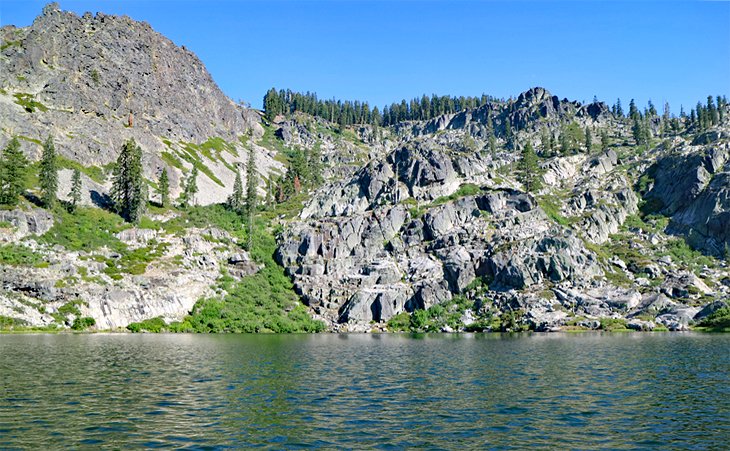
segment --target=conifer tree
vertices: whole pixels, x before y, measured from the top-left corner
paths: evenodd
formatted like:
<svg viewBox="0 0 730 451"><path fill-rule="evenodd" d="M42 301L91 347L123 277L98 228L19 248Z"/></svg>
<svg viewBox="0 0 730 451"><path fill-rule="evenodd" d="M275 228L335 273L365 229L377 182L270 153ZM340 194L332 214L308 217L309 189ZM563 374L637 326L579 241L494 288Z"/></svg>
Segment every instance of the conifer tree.
<svg viewBox="0 0 730 451"><path fill-rule="evenodd" d="M531 144L528 142L524 147L522 151L521 158L518 164L518 178L527 192L535 192L541 188L541 183L540 179L541 175L539 166L537 156Z"/></svg>
<svg viewBox="0 0 730 451"><path fill-rule="evenodd" d="M52 208L57 200L58 182L58 175L57 160L54 143L50 135L43 144L42 156L40 164L39 178L39 182L41 190L41 203L47 208Z"/></svg>
<svg viewBox="0 0 730 451"><path fill-rule="evenodd" d="M718 95L716 98L719 123L723 123L724 114L725 104L724 100L722 96Z"/></svg>
<svg viewBox="0 0 730 451"><path fill-rule="evenodd" d="M648 115L651 117L656 117L657 115L657 111L652 101L650 99L648 102Z"/></svg>
<svg viewBox="0 0 730 451"><path fill-rule="evenodd" d="M179 201L180 207L184 209L191 205L194 205L195 201L195 196L198 192L197 181L198 169L194 165L191 171L187 178L181 181L182 189L181 193L179 197Z"/></svg>
<svg viewBox="0 0 730 451"><path fill-rule="evenodd" d="M242 213L244 207L243 186L240 171L236 166L236 175L233 187L233 191L227 200L227 204L228 208L235 212Z"/></svg>
<svg viewBox="0 0 730 451"><path fill-rule="evenodd" d="M608 134L608 132L604 129L602 129L600 134L601 140L601 150L605 152L606 151L607 151L610 144L610 140Z"/></svg>
<svg viewBox="0 0 730 451"><path fill-rule="evenodd" d="M638 116L633 116L632 134L637 146L641 145L643 134L642 125L641 121Z"/></svg>
<svg viewBox="0 0 730 451"><path fill-rule="evenodd" d="M492 155L496 155L497 148L496 141L496 137L492 134L491 134L488 139L489 146L489 150Z"/></svg>
<svg viewBox="0 0 730 451"><path fill-rule="evenodd" d="M253 149L249 149L248 160L246 170L246 191L245 208L247 213L248 239L247 248L250 252L252 248L252 242L255 210L257 205L257 184L258 186L257 173L255 164L255 154Z"/></svg>
<svg viewBox="0 0 730 451"><path fill-rule="evenodd" d="M592 135L590 130L587 126L585 129L585 140L586 152L589 153L592 151Z"/></svg>
<svg viewBox="0 0 730 451"><path fill-rule="evenodd" d="M630 99L629 110L629 118L634 119L635 116L639 115L638 108L636 107L634 99Z"/></svg>
<svg viewBox="0 0 730 451"><path fill-rule="evenodd" d="M707 100L707 110L709 122L711 125L715 125L719 122L718 119L718 113L713 102L713 97L708 95Z"/></svg>
<svg viewBox="0 0 730 451"><path fill-rule="evenodd" d="M28 167L28 161L21 150L17 137L13 137L3 150L0 165L0 204L3 204L12 206L17 205L20 196L24 191L26 182Z"/></svg>
<svg viewBox="0 0 730 451"><path fill-rule="evenodd" d="M169 178L167 168L163 168L160 176L158 182L158 193L160 200L160 205L163 207L167 207L169 204L170 187L169 182Z"/></svg>
<svg viewBox="0 0 730 451"><path fill-rule="evenodd" d="M616 103L615 106L615 115L621 118L625 115L624 114L622 107L620 98L618 98Z"/></svg>
<svg viewBox="0 0 730 451"><path fill-rule="evenodd" d="M81 188L82 190L81 174L79 169L74 169L71 181L72 182L71 189L69 194L70 200L69 206L71 212L74 212L81 200Z"/></svg>
<svg viewBox="0 0 730 451"><path fill-rule="evenodd" d="M112 184L111 197L114 204L115 211L128 222L135 223L140 220L146 208L147 200L147 185L143 177L142 158L142 150L133 139L129 139L123 146L114 168Z"/></svg>

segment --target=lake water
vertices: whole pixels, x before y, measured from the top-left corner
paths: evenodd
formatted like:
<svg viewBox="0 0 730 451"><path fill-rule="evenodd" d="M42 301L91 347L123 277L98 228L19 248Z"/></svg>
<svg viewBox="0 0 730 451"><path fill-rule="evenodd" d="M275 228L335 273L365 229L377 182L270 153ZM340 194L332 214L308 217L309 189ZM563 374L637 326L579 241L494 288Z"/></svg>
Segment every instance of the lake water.
<svg viewBox="0 0 730 451"><path fill-rule="evenodd" d="M523 449L528 447L568 449L727 449L730 444L730 335L681 333L478 335L121 335L0 335L0 449L108 448L121 449L138 448L233 449L261 447L275 449L321 448L336 449Z"/></svg>

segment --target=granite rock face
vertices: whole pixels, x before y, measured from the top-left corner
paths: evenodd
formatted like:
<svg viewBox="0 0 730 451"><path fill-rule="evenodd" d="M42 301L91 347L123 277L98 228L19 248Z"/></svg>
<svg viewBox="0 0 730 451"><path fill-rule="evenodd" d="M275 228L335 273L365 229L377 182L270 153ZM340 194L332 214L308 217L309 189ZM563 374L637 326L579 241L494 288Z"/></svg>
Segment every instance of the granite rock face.
<svg viewBox="0 0 730 451"><path fill-rule="evenodd" d="M671 217L670 227L674 232L686 235L694 246L719 256L725 252L725 247L730 245L730 143L727 136L723 139L723 133L708 132L695 139L695 143L699 142L704 144L685 146L677 149L672 154L659 158L651 170L655 181L652 189L647 195L648 199L654 202L653 207L661 213Z"/></svg>
<svg viewBox="0 0 730 451"><path fill-rule="evenodd" d="M14 135L20 137L23 150L33 160L40 158L41 143L49 135L53 137L58 152L65 157L88 166L102 167L114 162L124 141L134 138L144 151L145 176L154 181L165 167L170 174L172 191L176 196L183 171L189 170L193 159L208 167L218 180L211 179L203 172L200 177L201 193L199 203L222 202L231 191L235 173L230 169L247 158L241 136L259 137L264 134L259 113L236 104L223 94L197 56L183 46L178 46L152 29L147 23L134 21L128 17L86 13L80 17L73 13L60 10L57 4L49 4L28 28L5 26L0 29L0 39L3 43L0 59L0 115L3 122L0 132L0 148ZM254 146L261 174L266 178L271 170L282 171L284 167L262 148L249 141L247 146ZM223 140L231 150L208 155L196 146L208 142L217 144Z"/></svg>

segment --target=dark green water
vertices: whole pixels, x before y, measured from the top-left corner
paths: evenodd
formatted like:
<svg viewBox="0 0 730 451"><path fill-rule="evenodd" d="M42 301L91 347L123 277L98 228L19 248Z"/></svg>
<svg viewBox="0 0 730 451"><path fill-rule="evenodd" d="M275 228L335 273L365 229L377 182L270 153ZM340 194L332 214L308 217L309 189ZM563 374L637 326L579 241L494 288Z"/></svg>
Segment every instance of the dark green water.
<svg viewBox="0 0 730 451"><path fill-rule="evenodd" d="M727 449L730 444L730 334L567 334L430 336L364 335L235 336L176 335L0 335L0 449L112 448L117 449L164 447L194 449L240 448L426 449L523 449L528 447L558 449Z"/></svg>

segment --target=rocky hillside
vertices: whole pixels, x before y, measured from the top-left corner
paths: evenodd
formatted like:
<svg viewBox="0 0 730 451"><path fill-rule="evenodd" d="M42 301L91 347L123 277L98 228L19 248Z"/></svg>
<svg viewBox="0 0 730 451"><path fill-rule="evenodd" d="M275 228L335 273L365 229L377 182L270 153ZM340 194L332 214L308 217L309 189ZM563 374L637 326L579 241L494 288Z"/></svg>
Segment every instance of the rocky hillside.
<svg viewBox="0 0 730 451"><path fill-rule="evenodd" d="M236 105L220 91L196 56L137 21L103 14L76 16L50 4L29 28L0 28L0 147L16 135L32 163L39 159L42 141L51 135L60 154L60 200L68 198L71 168L83 172L83 206L75 211L39 208L37 169L35 163L19 206L0 210L0 327L84 328L216 332L416 330L421 331L546 330L616 328L685 330L724 310L730 296L730 109L725 105L714 124L637 112L644 131L636 133L637 120L617 113L600 101L585 104L556 97L543 88L533 88L512 99L481 98L476 106L422 120L349 125L298 112L266 114ZM153 190L163 167L171 174L173 199L181 181L194 167L199 170L197 206L187 208L150 206L139 224L127 224L107 207L111 168L124 141L132 137L143 147L144 174ZM222 205L232 190L237 167L245 164L250 149L255 155L260 203L250 232L245 218ZM528 190L522 161L528 145L535 149L537 165L530 171L542 187Z"/></svg>
<svg viewBox="0 0 730 451"><path fill-rule="evenodd" d="M570 327L600 327L602 318L617 318L620 324L643 329L683 329L725 304L730 292L726 250L730 244L729 159L728 121L700 135L692 130L659 139L658 123L652 123L655 138L647 150L634 143L628 119L615 117L602 102L586 105L559 99L538 87L522 94L515 101L497 102L423 122L400 123L395 128L400 138L394 149L372 159L351 177L327 185L314 194L297 221L285 228L277 254L308 306L336 330L368 330L375 324L412 327L424 309L433 314L426 326L438 330L504 328L504 319L509 316L513 328L548 330ZM543 189L528 194L516 177L519 148L530 142L541 155ZM607 140L589 148L582 142L556 156L550 145L570 126ZM517 150L507 139L507 123L513 126ZM489 136L497 136L497 146L489 143Z"/></svg>

